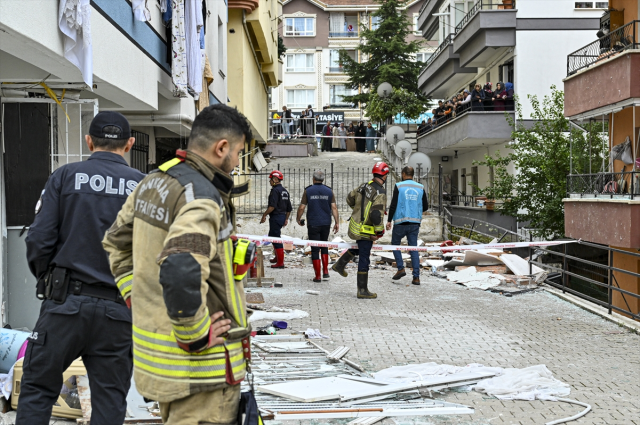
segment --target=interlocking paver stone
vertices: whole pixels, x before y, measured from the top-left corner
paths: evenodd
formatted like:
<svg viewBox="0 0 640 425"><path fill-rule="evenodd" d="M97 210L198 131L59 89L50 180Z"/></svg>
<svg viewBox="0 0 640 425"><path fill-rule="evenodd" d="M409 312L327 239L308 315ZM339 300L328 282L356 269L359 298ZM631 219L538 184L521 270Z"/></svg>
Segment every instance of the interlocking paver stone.
<svg viewBox="0 0 640 425"><path fill-rule="evenodd" d="M435 362L462 366L473 363L495 366L521 368L544 363L557 378L569 384L572 390L569 397L592 405L593 411L573 424L637 423L640 416L640 336L543 291L524 294L509 298L493 293L469 289L422 273L422 286L408 285L411 277L406 277L397 284L390 279L393 273L390 267L385 270L375 269L370 272L370 290L379 294L377 300L357 300L355 296L355 266L348 265L349 277L343 278L332 272L330 282L312 283L312 269L293 266L283 270L268 270L267 275L285 283L285 288L247 288L264 294L266 305L287 306L307 311L310 317L289 321L295 331L315 327L332 338L319 343L328 348L344 345L352 348L347 358L362 364L370 373L391 366L412 363ZM573 415L581 411L582 407L558 402L538 401L501 401L483 394L449 391L434 395L437 399L469 405L476 409L474 415L464 416L412 418L395 418L396 423L451 424L538 424ZM304 294L307 289L320 290L320 296ZM386 419L383 425L394 423ZM259 326L267 322L255 322Z"/></svg>

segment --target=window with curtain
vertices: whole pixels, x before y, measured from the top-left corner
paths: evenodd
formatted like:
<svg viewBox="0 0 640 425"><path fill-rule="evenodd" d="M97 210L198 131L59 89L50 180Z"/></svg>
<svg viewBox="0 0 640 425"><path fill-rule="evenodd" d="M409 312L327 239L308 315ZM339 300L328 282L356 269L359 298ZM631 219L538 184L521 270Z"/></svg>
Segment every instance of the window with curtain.
<svg viewBox="0 0 640 425"><path fill-rule="evenodd" d="M306 18L302 17L300 18L285 18L285 36L315 36L314 22L315 18Z"/></svg>
<svg viewBox="0 0 640 425"><path fill-rule="evenodd" d="M330 85L330 105L339 105L352 106L352 104L345 101L343 99L344 96L349 96L355 94L355 90L353 90L343 85Z"/></svg>
<svg viewBox="0 0 640 425"><path fill-rule="evenodd" d="M420 53L416 53L416 61L419 62L426 62L432 54L431 52L418 52Z"/></svg>
<svg viewBox="0 0 640 425"><path fill-rule="evenodd" d="M302 53L300 54L286 54L286 72L314 72L314 53Z"/></svg>
<svg viewBox="0 0 640 425"><path fill-rule="evenodd" d="M311 89L296 89L292 90L287 90L287 108L305 108L309 105L314 105L315 90Z"/></svg>

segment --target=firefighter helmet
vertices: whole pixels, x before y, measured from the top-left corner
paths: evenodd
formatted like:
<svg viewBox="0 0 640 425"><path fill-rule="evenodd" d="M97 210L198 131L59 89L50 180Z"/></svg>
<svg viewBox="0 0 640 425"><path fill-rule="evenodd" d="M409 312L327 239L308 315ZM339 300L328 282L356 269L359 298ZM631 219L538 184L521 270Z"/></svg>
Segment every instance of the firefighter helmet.
<svg viewBox="0 0 640 425"><path fill-rule="evenodd" d="M274 177L278 178L281 182L284 178L283 173L278 170L275 170L270 173L269 178L270 179Z"/></svg>
<svg viewBox="0 0 640 425"><path fill-rule="evenodd" d="M383 176L388 174L390 170L389 169L388 165L384 162L378 162L373 166L372 173L372 174L376 175L380 175Z"/></svg>

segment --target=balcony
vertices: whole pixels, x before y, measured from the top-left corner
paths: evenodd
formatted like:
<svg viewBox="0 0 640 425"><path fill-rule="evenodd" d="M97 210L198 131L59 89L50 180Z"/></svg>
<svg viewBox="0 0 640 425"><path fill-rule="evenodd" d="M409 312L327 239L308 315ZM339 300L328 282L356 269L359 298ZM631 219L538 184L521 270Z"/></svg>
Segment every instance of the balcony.
<svg viewBox="0 0 640 425"><path fill-rule="evenodd" d="M630 22L622 27L568 55L567 60L567 77L564 81L565 99L565 116L572 118L587 118L608 113L637 102L640 97L640 85L637 80L640 73L640 39L638 32L640 28L640 21L635 20Z"/></svg>
<svg viewBox="0 0 640 425"><path fill-rule="evenodd" d="M359 35L357 31L353 31L351 32L330 32L329 35L330 38L357 38Z"/></svg>
<svg viewBox="0 0 640 425"><path fill-rule="evenodd" d="M456 33L453 43L453 52L459 55L460 66L467 67L486 67L493 59L502 54L508 49L516 45L516 15L515 4L510 5L496 4L490 0L479 0L456 27Z"/></svg>
<svg viewBox="0 0 640 425"><path fill-rule="evenodd" d="M567 180L567 197L564 201L565 217L565 233L569 237L617 247L636 249L640 248L640 172L620 172L616 173L602 173L578 175L568 175Z"/></svg>
<svg viewBox="0 0 640 425"><path fill-rule="evenodd" d="M455 151L473 150L480 147L504 143L511 140L512 129L505 117L505 111L468 111L457 116L429 131L419 134L417 138L418 146L418 151L428 154L436 151L443 155L453 155ZM508 112L513 120L513 112Z"/></svg>
<svg viewBox="0 0 640 425"><path fill-rule="evenodd" d="M429 39L435 34L438 29L438 18L432 14L437 12L445 0L425 0L419 12L418 23L418 29L421 31L424 38Z"/></svg>
<svg viewBox="0 0 640 425"><path fill-rule="evenodd" d="M468 74L477 74L477 68L473 67L460 67L459 54L454 53L453 40L453 34L449 34L438 47L427 61L418 78L418 84L421 91L426 95L435 98L444 98L457 88L466 82L468 78Z"/></svg>

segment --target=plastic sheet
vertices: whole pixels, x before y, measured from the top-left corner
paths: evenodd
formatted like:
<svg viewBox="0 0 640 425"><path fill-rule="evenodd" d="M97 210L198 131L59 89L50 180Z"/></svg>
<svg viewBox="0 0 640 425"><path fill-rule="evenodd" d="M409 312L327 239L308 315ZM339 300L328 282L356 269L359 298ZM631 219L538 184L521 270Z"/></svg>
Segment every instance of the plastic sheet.
<svg viewBox="0 0 640 425"><path fill-rule="evenodd" d="M569 385L557 380L545 365L538 365L520 369L505 369L503 374L499 376L481 381L473 387L474 390L488 394L504 400L545 400L556 401L558 397L566 396L570 394L570 389Z"/></svg>
<svg viewBox="0 0 640 425"><path fill-rule="evenodd" d="M276 320L280 321L304 318L310 315L306 312L301 310L291 309L279 309L284 311L269 311L255 310L250 317L250 322L255 322L261 320Z"/></svg>

